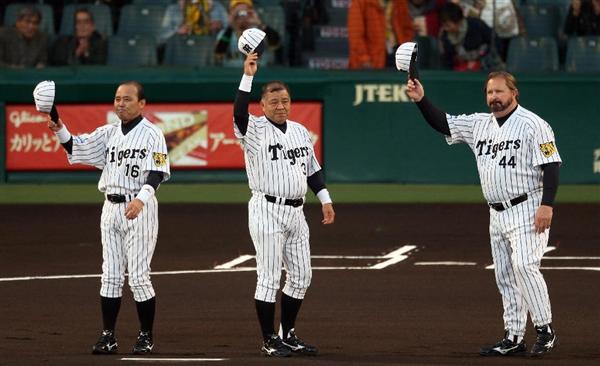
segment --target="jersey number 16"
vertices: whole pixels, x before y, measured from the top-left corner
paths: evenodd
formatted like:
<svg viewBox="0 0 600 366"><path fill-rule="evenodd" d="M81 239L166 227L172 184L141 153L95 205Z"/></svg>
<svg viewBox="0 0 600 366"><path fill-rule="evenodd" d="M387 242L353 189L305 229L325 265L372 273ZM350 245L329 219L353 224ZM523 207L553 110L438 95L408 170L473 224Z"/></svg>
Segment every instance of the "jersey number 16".
<svg viewBox="0 0 600 366"><path fill-rule="evenodd" d="M134 165L126 164L125 166L126 170L125 174L128 175L129 175L134 178L137 178L139 175L139 167L138 165Z"/></svg>

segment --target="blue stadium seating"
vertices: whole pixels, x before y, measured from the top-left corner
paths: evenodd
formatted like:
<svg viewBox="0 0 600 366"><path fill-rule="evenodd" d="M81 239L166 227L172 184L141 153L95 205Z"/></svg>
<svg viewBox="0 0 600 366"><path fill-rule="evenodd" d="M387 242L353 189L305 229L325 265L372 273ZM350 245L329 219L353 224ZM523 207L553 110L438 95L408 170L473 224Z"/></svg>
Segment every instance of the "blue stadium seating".
<svg viewBox="0 0 600 366"><path fill-rule="evenodd" d="M554 38L546 37L534 38L522 37L511 40L508 51L507 60L507 69L511 72L535 72L539 71L543 72L554 71L558 71L559 66L557 42Z"/></svg>
<svg viewBox="0 0 600 366"><path fill-rule="evenodd" d="M107 65L112 66L130 67L143 66L157 66L157 61L156 43L154 38L146 36L134 36L130 37L120 36L113 36L109 38L108 45L108 56Z"/></svg>
<svg viewBox="0 0 600 366"><path fill-rule="evenodd" d="M188 66L208 66L213 64L214 37L210 36L196 36L198 35L186 36L177 35L168 39L166 46L164 63L165 65Z"/></svg>
<svg viewBox="0 0 600 366"><path fill-rule="evenodd" d="M600 72L600 37L575 37L568 40L567 49L565 68L568 72Z"/></svg>

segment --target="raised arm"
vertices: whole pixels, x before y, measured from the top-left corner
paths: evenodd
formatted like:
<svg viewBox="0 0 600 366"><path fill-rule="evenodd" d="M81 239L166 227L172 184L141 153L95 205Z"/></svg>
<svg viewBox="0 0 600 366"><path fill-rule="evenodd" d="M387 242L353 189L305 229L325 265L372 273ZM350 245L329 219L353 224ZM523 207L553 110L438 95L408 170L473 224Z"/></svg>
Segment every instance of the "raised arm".
<svg viewBox="0 0 600 366"><path fill-rule="evenodd" d="M424 88L418 79L408 79L407 88L407 95L415 102L428 124L437 131L445 135L450 136L451 134L447 119L445 113L439 109L425 97Z"/></svg>
<svg viewBox="0 0 600 366"><path fill-rule="evenodd" d="M246 57L244 64L244 75L243 75L238 89L234 103L234 121L239 131L243 135L245 135L247 130L249 115L248 108L253 77L257 71L257 62L258 56L255 52Z"/></svg>
<svg viewBox="0 0 600 366"><path fill-rule="evenodd" d="M72 136L66 128L62 120L58 118L58 114L55 115L49 114L47 120L48 125L49 129L55 133L59 141L68 154L72 154L73 138ZM52 108L55 109L55 107Z"/></svg>

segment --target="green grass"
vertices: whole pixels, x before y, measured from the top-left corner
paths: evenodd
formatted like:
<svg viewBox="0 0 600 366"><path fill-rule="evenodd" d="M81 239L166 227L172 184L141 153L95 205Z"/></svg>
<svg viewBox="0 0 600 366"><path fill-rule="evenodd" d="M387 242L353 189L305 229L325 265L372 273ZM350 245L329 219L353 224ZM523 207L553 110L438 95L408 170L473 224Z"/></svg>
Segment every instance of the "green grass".
<svg viewBox="0 0 600 366"><path fill-rule="evenodd" d="M476 185L414 185L392 184L330 184L328 188L335 203L471 203L484 202L480 187ZM53 203L92 203L102 201L102 197L96 185L88 184L1 184L0 189L0 204ZM167 184L160 187L158 194L160 203L246 203L250 195L248 184L217 183L195 184ZM558 190L557 203L600 203L600 185L561 185ZM310 192L307 196L309 202L316 202L314 195Z"/></svg>

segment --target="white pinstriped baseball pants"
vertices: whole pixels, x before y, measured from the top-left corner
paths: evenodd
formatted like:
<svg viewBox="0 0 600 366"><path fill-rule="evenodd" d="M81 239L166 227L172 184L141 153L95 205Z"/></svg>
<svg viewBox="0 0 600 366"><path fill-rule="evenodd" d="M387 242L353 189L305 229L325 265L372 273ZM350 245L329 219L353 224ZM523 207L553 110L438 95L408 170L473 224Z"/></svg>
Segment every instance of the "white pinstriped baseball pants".
<svg viewBox="0 0 600 366"><path fill-rule="evenodd" d="M535 213L541 202L541 192L528 194L528 200L522 203L500 212L490 209L490 232L492 255L494 260L496 281L503 301L505 330L509 331L510 335L524 336L525 332L528 311L535 326L545 325L552 322L551 306L546 283L540 271L541 260L548 243L549 229L540 234L535 233L534 222Z"/></svg>
<svg viewBox="0 0 600 366"><path fill-rule="evenodd" d="M251 237L255 247L257 267L257 284L254 299L267 302L275 302L280 283L282 264L286 271L286 278L283 292L288 296L299 299L303 299L311 281L312 275L309 241L309 231L303 210L303 206L295 207L268 202L263 194L255 193L249 201L249 228Z"/></svg>
<svg viewBox="0 0 600 366"><path fill-rule="evenodd" d="M150 278L150 264L156 245L158 230L158 204L156 197L152 197L145 205L136 219L128 220L125 216L125 211L128 203L112 203L106 200L103 207L101 219L101 228L103 252L103 258L100 294L104 297L114 298L122 296L122 289L125 277L125 271L128 270L128 282L135 301L142 302L154 297L155 293Z"/></svg>

